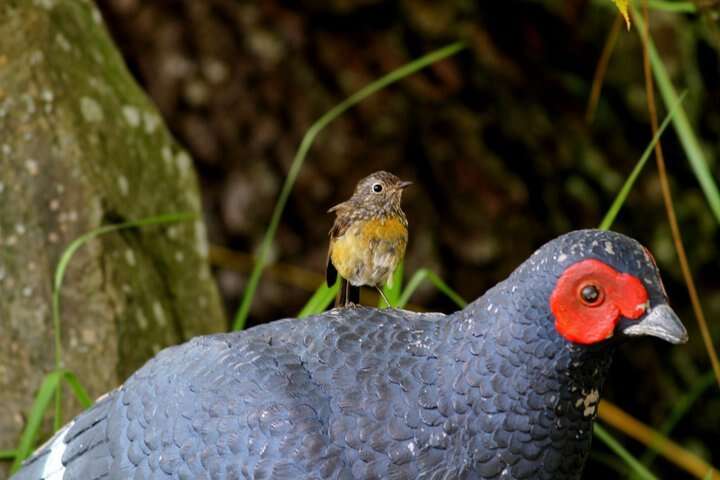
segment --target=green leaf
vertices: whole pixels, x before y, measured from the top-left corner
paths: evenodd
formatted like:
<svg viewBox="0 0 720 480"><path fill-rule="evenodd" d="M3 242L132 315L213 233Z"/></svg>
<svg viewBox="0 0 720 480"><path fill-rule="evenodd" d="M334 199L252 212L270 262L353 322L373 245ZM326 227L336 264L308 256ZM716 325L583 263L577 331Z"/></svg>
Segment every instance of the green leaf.
<svg viewBox="0 0 720 480"><path fill-rule="evenodd" d="M415 272L399 299L396 306L398 308L403 308L423 281L428 280L440 291L448 297L461 308L463 308L468 304L463 298L443 281L433 272L424 268Z"/></svg>
<svg viewBox="0 0 720 480"><path fill-rule="evenodd" d="M53 395L58 388L65 372L64 370L57 370L46 375L37 394L29 415L25 428L21 435L19 444L16 451L16 456L11 468L11 473L15 472L20 468L22 461L30 455L34 447L35 443L45 412L48 408Z"/></svg>
<svg viewBox="0 0 720 480"><path fill-rule="evenodd" d="M466 46L461 42L457 42L432 52L391 72L363 88L334 107L317 120L307 131L294 158L273 211L269 226L260 245L255 264L249 279L233 324L233 330L242 330L245 325L259 281L266 264L271 245L278 227L285 206L306 156L316 137L327 125L346 111L369 96L386 87L430 65L457 53Z"/></svg>
<svg viewBox="0 0 720 480"><path fill-rule="evenodd" d="M74 395L84 409L89 408L93 403L93 401L88 394L87 391L79 381L76 375L72 372L66 371L63 377L63 379L68 385Z"/></svg>
<svg viewBox="0 0 720 480"><path fill-rule="evenodd" d="M321 284L299 313L297 318L302 318L321 313L326 310L329 305L333 302L337 295L340 282L338 278L334 285L329 288L325 282Z"/></svg>
<svg viewBox="0 0 720 480"><path fill-rule="evenodd" d="M594 435L604 443L629 466L631 470L645 480L659 480L654 475L631 454L607 431L597 422L593 425Z"/></svg>
<svg viewBox="0 0 720 480"><path fill-rule="evenodd" d="M600 225L598 229L605 230L610 228L632 188L636 180L646 163L652 153L654 148L657 143L684 99L687 92L684 92L673 106L649 144L644 151L636 165L626 180Z"/></svg>
<svg viewBox="0 0 720 480"><path fill-rule="evenodd" d="M81 404L83 408L87 408L93 403L86 390L80 383L75 374L65 369L58 369L46 375L37 394L29 415L28 420L21 436L18 447L13 453L14 462L11 468L11 472L15 472L32 452L45 413L49 406L51 400L61 389L61 381L65 381ZM56 427L55 432L60 428Z"/></svg>
<svg viewBox="0 0 720 480"><path fill-rule="evenodd" d="M693 2L665 0L649 0L648 4L651 9L675 13L697 13L697 7Z"/></svg>

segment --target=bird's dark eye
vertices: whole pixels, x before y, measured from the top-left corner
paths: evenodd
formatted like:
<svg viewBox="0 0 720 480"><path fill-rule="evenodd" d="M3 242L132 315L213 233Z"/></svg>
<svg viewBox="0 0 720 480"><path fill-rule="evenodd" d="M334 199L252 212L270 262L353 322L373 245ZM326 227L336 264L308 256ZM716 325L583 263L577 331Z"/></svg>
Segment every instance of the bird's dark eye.
<svg viewBox="0 0 720 480"><path fill-rule="evenodd" d="M372 185L372 188L373 192L378 193L382 192L383 188L382 184L378 183L376 183Z"/></svg>
<svg viewBox="0 0 720 480"><path fill-rule="evenodd" d="M591 305L595 304L599 302L601 298L601 293L598 287L594 285L590 284L586 285L581 289L580 294L581 299L587 304Z"/></svg>

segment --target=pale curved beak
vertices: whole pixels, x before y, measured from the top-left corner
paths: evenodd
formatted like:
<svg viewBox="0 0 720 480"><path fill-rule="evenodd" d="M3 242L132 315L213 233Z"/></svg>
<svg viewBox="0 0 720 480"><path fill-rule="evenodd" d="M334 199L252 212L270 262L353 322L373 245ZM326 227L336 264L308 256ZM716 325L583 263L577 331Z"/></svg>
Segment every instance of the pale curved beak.
<svg viewBox="0 0 720 480"><path fill-rule="evenodd" d="M409 181L402 181L397 184L397 188L402 190L409 186L413 184L413 182Z"/></svg>
<svg viewBox="0 0 720 480"><path fill-rule="evenodd" d="M629 322L628 325L621 330L624 335L631 336L653 336L674 344L679 344L687 342L688 338L687 332L684 326L673 310L666 303L653 307L642 320Z"/></svg>

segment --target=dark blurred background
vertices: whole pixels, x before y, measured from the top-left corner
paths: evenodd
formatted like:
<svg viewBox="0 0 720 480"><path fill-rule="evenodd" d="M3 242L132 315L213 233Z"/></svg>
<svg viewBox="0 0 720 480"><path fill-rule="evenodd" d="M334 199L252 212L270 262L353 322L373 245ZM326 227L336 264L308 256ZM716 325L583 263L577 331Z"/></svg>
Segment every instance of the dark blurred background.
<svg viewBox="0 0 720 480"><path fill-rule="evenodd" d="M333 106L379 76L423 54L461 38L470 48L369 98L324 130L310 151L284 215L271 255L282 272L301 268L301 274L264 276L252 310L251 325L297 314L324 274L328 230L333 220L326 209L349 196L358 178L382 168L416 183L406 193L404 205L411 227L406 269L430 268L468 299L474 299L506 275L541 244L566 230L597 226L650 138L640 44L636 29L620 32L593 122L585 119L593 74L616 12L609 0L554 0L525 2L329 0L272 1L198 0L103 0L97 1L130 68L160 109L176 137L192 152L200 178L211 243L240 253L239 266L220 259L215 271L231 319L249 276L249 256L258 245L300 139L312 122ZM605 396L648 424L660 426L677 400L710 369L682 281L662 203L655 165L650 161L613 228L648 244L663 270L669 295L690 330L691 343L678 349L647 340L619 353ZM651 16L654 39L679 90L690 89L684 104L715 172L720 133L718 39L714 1L693 15L656 13ZM718 276L718 228L672 129L666 130L664 145L680 226L715 340L719 337L720 283ZM674 431L671 437L718 465L717 433L720 426L720 394L711 386ZM608 463L620 462L598 445L586 478L611 478L619 475ZM432 310L451 311L455 305L428 286L415 295L413 303ZM663 478L685 478L683 473L660 459ZM643 450L632 442L625 442L635 453Z"/></svg>

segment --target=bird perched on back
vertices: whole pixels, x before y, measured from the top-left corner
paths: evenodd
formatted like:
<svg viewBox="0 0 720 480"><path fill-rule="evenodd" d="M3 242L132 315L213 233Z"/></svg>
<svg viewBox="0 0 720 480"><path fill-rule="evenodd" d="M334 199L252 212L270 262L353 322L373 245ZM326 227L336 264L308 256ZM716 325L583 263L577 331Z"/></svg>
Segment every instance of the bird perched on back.
<svg viewBox="0 0 720 480"><path fill-rule="evenodd" d="M579 479L590 447L596 409L614 349L624 339L647 334L676 344L687 340L686 331L669 306L657 268L649 253L637 241L613 232L586 230L566 234L544 245L506 279L461 311L448 315L371 308L335 309L310 318L281 320L240 332L207 336L162 351L120 386L62 429L25 464L12 480L155 479L369 479L420 480Z"/></svg>
<svg viewBox="0 0 720 480"><path fill-rule="evenodd" d="M401 198L403 190L412 183L401 180L393 174L383 171L378 171L360 180L351 198L329 209L328 213L336 212L336 218L329 232L330 241L327 260L326 279L328 286L335 285L338 273L341 278L341 285L335 306L343 306L359 302L359 287L364 286L375 287L389 305L382 291L382 286L389 282L395 269L404 256L408 238L408 223L405 215L401 208Z"/></svg>

